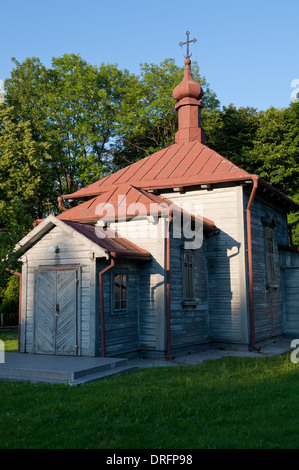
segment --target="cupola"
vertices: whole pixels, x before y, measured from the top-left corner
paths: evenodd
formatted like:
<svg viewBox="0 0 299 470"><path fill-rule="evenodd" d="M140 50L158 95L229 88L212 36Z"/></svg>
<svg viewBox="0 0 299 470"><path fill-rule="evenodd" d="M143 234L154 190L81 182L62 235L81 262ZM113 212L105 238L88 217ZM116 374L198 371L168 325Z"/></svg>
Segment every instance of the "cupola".
<svg viewBox="0 0 299 470"><path fill-rule="evenodd" d="M191 74L191 63L190 56L187 56L185 60L185 71L183 80L173 91L173 98L177 101L175 108L178 113L178 130L175 137L176 143L182 143L197 140L204 144L205 144L205 132L201 127L201 114L202 104L200 100L204 94L199 83L194 81Z"/></svg>

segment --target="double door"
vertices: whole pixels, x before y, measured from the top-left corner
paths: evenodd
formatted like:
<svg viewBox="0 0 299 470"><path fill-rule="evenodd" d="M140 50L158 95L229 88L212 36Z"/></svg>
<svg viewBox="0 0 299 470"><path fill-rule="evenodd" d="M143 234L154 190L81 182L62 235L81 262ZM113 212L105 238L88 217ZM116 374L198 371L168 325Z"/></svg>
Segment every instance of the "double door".
<svg viewBox="0 0 299 470"><path fill-rule="evenodd" d="M75 355L79 354L78 334L78 301L79 279L79 269L52 269L37 270L35 280L35 340L35 352L42 354L67 355Z"/></svg>

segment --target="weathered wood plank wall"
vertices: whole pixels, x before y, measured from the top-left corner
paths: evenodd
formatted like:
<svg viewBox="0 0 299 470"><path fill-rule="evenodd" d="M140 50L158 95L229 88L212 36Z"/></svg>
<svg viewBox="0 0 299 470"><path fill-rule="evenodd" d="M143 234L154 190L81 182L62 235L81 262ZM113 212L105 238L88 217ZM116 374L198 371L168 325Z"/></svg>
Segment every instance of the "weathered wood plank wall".
<svg viewBox="0 0 299 470"><path fill-rule="evenodd" d="M185 238L172 238L170 248L170 271L171 299L170 303L171 311L171 349L173 354L179 350L192 350L197 346L208 342L210 338L209 329L209 315L206 260L205 255L205 245L203 244L201 248L192 250L186 250L187 253L192 253L194 266L193 273L193 281L194 301L188 301L184 299L184 263L183 256L184 254Z"/></svg>
<svg viewBox="0 0 299 470"><path fill-rule="evenodd" d="M34 309L35 273L39 266L79 266L81 271L80 294L79 328L81 332L79 340L79 353L82 355L93 355L94 348L90 341L91 331L91 315L94 315L95 306L93 300L92 287L91 282L93 278L92 271L94 265L89 245L80 242L69 233L64 231L59 227L55 227L48 233L26 253L26 262L24 265L24 277L22 309L22 321L21 352L34 352ZM50 246L59 246L59 252L55 253L50 251Z"/></svg>
<svg viewBox="0 0 299 470"><path fill-rule="evenodd" d="M206 240L206 253L208 265L208 292L210 340L216 342L248 343L247 301L245 265L244 227L243 223L244 217L242 187L231 187L229 188L216 188L212 190L202 190L186 191L186 193L168 193L164 195L183 208L190 205L192 213L192 205L202 204L202 215L212 220L221 231L218 235Z"/></svg>
<svg viewBox="0 0 299 470"><path fill-rule="evenodd" d="M290 250L282 249L278 251L280 256L281 273L283 284L283 300L285 316L285 332L290 335L294 335L294 339L299 337L299 253Z"/></svg>
<svg viewBox="0 0 299 470"><path fill-rule="evenodd" d="M107 356L114 356L133 353L138 351L140 347L139 338L139 302L140 280L140 267L138 262L116 260L115 267L103 275L104 308L105 318L105 332L106 352ZM114 290L113 286L114 280L114 275L119 272L127 274L127 309L123 312L114 311ZM98 307L97 314L97 326L98 336L97 349L98 355L102 356L101 328L99 304L99 285L97 285L97 303ZM97 278L100 271L110 264L107 261L97 260Z"/></svg>
<svg viewBox="0 0 299 470"><path fill-rule="evenodd" d="M278 243L288 245L287 219L285 214L270 204L256 197L251 210L252 224L253 275L254 291L255 338L257 342L279 335L284 333L283 302L282 296L279 253L278 248ZM277 288L270 288L267 284L266 249L265 227L262 222L262 218L274 218L276 222L274 229L275 268ZM246 209L249 199L249 193L244 192L244 206Z"/></svg>
<svg viewBox="0 0 299 470"><path fill-rule="evenodd" d="M116 231L140 247L149 251L152 256L152 261L143 264L140 271L139 296L139 321L140 349L153 352L165 351L166 347L165 308L165 282L164 273L165 265L165 239L164 232L166 228L165 218L157 219L147 218L131 220L127 225L125 222L119 222L111 225L112 230Z"/></svg>

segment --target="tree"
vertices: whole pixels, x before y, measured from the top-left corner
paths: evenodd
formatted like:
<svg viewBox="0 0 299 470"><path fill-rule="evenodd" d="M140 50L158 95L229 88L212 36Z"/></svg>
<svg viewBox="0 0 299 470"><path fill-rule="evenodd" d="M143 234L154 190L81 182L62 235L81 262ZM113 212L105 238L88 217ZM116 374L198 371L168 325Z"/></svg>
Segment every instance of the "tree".
<svg viewBox="0 0 299 470"><path fill-rule="evenodd" d="M52 59L52 68L46 69L37 58L27 59L21 64L14 59L15 67L10 78L5 83L7 105L14 107L15 118L20 121L30 121L33 137L39 142L47 143L50 147L52 171L52 179L54 191L52 203L55 203L58 195L72 192L99 179L110 171L109 149L115 134L115 124L123 96L131 85L133 77L128 71L120 71L115 64L102 65L98 68L89 64L78 55L72 54L66 54L61 57Z"/></svg>
<svg viewBox="0 0 299 470"><path fill-rule="evenodd" d="M8 281L6 286L0 290L0 313L17 313L19 306L19 276L11 275Z"/></svg>
<svg viewBox="0 0 299 470"><path fill-rule="evenodd" d="M37 218L42 218L45 214L44 202L51 189L49 185L49 163L51 158L48 152L48 145L34 140L30 122L17 122L14 118L14 109L0 104L0 257L1 261L0 270L3 276L5 268L11 268L14 261L13 257L8 255L18 241L32 226L32 222Z"/></svg>
<svg viewBox="0 0 299 470"><path fill-rule="evenodd" d="M258 127L258 114L256 109L248 107L246 108L237 108L231 104L228 107L224 106L221 111L215 110L205 115L204 124L206 125L207 139L207 145L231 161L249 172L252 164L251 157L251 152L254 146L254 141Z"/></svg>
<svg viewBox="0 0 299 470"><path fill-rule="evenodd" d="M174 107L175 101L172 96L173 89L183 80L184 68L176 66L173 59L166 59L159 65L145 63L141 65L141 74L135 82L135 86L130 88L121 103L116 140L111 150L113 157L113 165L114 171L174 143L175 135L177 128L177 115ZM194 62L192 66L192 75L194 80L200 82L205 94L202 101L208 111L219 107L219 103L214 92L210 90L205 78L200 76L198 64Z"/></svg>
<svg viewBox="0 0 299 470"><path fill-rule="evenodd" d="M291 132L290 113L290 108L284 109L277 109L272 107L267 110L260 112L258 118L258 127L254 141L254 146L250 153L251 170L258 174L264 179L282 192L290 196L296 194L299 189L299 162L298 158L299 152L298 140L294 139Z"/></svg>

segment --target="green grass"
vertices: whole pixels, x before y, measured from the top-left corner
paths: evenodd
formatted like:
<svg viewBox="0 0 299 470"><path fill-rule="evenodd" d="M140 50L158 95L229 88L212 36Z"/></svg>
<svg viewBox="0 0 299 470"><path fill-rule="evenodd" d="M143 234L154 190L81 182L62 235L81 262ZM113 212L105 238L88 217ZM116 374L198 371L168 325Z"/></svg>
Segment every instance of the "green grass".
<svg viewBox="0 0 299 470"><path fill-rule="evenodd" d="M0 332L0 340L4 341L5 347L5 351L8 352L18 352L18 333L14 331L7 331L3 332Z"/></svg>
<svg viewBox="0 0 299 470"><path fill-rule="evenodd" d="M0 448L52 448L156 449L228 448L232 449L277 448L290 449L299 447L299 364L291 363L289 353L275 358L228 358L206 362L197 366L144 369L127 375L114 377L100 382L74 388L58 385L0 382Z"/></svg>

